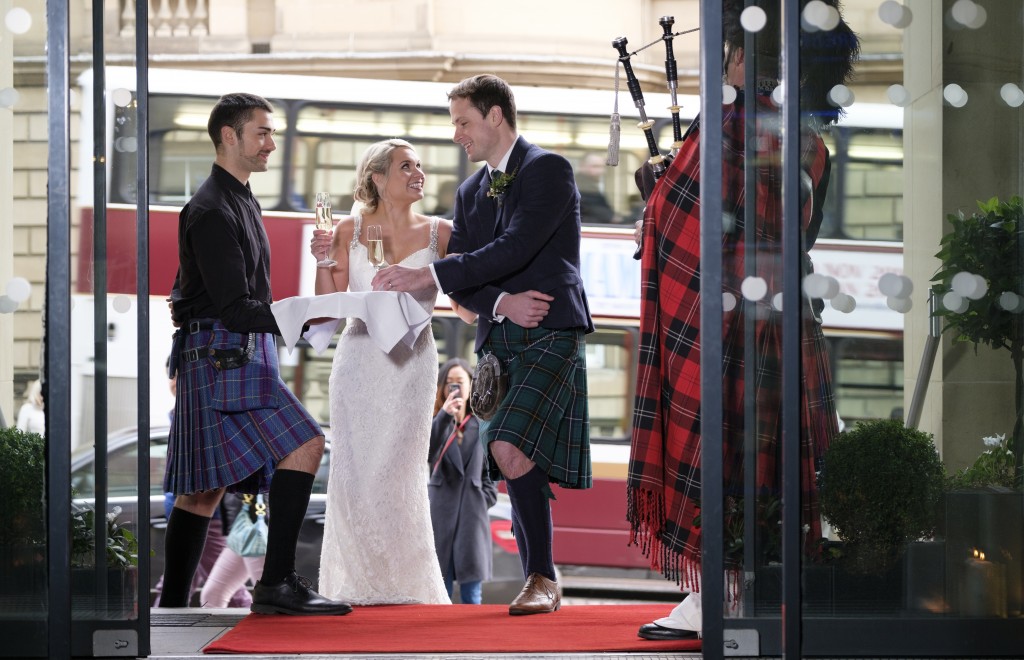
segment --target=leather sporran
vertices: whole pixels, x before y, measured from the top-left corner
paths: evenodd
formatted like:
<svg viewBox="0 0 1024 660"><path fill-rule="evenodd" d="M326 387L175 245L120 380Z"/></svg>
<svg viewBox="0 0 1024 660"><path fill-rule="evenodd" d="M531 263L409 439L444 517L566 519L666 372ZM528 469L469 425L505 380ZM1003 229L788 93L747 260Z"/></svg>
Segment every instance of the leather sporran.
<svg viewBox="0 0 1024 660"><path fill-rule="evenodd" d="M487 353L479 359L474 373L471 400L473 412L477 417L485 421L493 418L506 395L508 390L508 376L501 361L491 353Z"/></svg>

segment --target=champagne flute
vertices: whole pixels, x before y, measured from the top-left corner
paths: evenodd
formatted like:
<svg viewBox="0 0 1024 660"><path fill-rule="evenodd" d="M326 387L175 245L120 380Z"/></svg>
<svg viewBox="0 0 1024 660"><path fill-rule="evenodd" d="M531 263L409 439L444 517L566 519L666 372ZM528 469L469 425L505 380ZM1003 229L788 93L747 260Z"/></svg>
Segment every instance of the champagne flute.
<svg viewBox="0 0 1024 660"><path fill-rule="evenodd" d="M331 197L329 193L325 192L317 192L315 199L316 228L327 231L333 230L333 221L331 211ZM338 263L329 257L329 249L324 251L324 258L316 263L318 267L332 267Z"/></svg>
<svg viewBox="0 0 1024 660"><path fill-rule="evenodd" d="M367 225L367 246L368 258L373 267L378 271L384 267L385 263L382 232L382 227L379 225Z"/></svg>

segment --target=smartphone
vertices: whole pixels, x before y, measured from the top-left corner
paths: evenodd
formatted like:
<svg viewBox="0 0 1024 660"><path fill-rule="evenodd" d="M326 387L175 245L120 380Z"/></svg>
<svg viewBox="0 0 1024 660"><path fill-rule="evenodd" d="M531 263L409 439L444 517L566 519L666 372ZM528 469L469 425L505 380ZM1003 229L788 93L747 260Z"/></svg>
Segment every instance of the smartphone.
<svg viewBox="0 0 1024 660"><path fill-rule="evenodd" d="M461 394L461 384L457 383L449 383L448 388L449 396L453 394Z"/></svg>

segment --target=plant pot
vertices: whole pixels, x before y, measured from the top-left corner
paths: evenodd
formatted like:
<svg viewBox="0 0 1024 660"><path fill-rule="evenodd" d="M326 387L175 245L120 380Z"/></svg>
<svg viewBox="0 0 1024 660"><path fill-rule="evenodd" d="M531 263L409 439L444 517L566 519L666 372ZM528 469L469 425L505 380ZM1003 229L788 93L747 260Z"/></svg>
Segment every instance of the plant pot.
<svg viewBox="0 0 1024 660"><path fill-rule="evenodd" d="M1024 559L1024 493L995 489L948 492L945 499L946 567L947 600L950 604L952 613L967 616L1002 617L1019 615L1022 611L1022 563ZM975 549L985 554L984 562L973 557Z"/></svg>
<svg viewBox="0 0 1024 660"><path fill-rule="evenodd" d="M99 618L122 619L135 618L138 614L137 598L138 572L137 566L123 568L107 568L105 574L105 584L96 584L96 571L92 568L71 568L71 590L74 618ZM100 591L105 588L106 594Z"/></svg>
<svg viewBox="0 0 1024 660"><path fill-rule="evenodd" d="M803 566L801 585L802 591L802 602L805 614L812 616L822 616L831 614L833 606L833 566L812 564ZM782 566L778 564L759 566L755 571L754 592L754 616L778 615L781 610L782 596Z"/></svg>
<svg viewBox="0 0 1024 660"><path fill-rule="evenodd" d="M883 614L891 614L901 611L904 606L904 574L902 562L898 562L880 574L865 574L848 570L841 558L836 563L834 569L834 614L838 616L863 616L872 617Z"/></svg>
<svg viewBox="0 0 1024 660"><path fill-rule="evenodd" d="M946 614L950 608L947 600L945 564L946 548L944 541L919 541L908 544L903 563L904 585L904 609L909 612L924 614Z"/></svg>
<svg viewBox="0 0 1024 660"><path fill-rule="evenodd" d="M22 599L22 598L37 599L41 603L46 590L46 546L36 545L0 544L0 592L5 600L9 598ZM23 607L12 601L10 609L19 609Z"/></svg>

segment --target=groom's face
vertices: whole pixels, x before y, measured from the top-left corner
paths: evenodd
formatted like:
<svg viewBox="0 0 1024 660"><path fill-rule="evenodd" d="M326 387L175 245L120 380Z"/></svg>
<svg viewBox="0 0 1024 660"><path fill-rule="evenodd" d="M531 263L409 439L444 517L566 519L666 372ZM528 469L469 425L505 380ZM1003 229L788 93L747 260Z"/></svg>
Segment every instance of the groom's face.
<svg viewBox="0 0 1024 660"><path fill-rule="evenodd" d="M496 123L491 117L497 110L493 107L486 117L467 98L453 98L450 102L450 113L455 131L452 140L462 146L471 162L490 161L498 144L499 136ZM505 154L498 154L499 158Z"/></svg>

